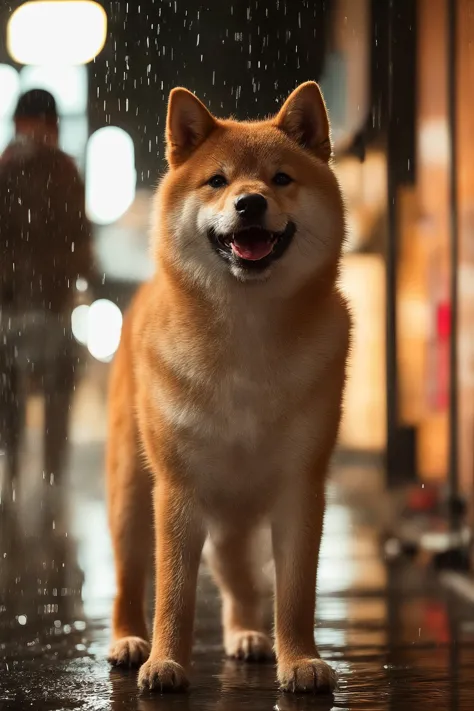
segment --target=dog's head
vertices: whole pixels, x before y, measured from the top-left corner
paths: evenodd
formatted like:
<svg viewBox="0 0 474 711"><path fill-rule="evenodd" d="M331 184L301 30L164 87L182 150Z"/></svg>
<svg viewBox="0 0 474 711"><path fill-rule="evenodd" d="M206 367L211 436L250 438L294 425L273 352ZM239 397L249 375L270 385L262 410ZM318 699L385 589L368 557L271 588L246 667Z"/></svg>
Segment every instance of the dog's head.
<svg viewBox="0 0 474 711"><path fill-rule="evenodd" d="M230 274L241 282L275 279L296 285L338 263L344 234L344 212L338 184L330 166L331 148L328 119L324 102L317 84L308 81L294 91L274 118L258 122L243 122L216 119L190 91L178 87L171 92L168 110L166 139L169 168L157 194L158 252L194 278L204 278L208 283Z"/></svg>

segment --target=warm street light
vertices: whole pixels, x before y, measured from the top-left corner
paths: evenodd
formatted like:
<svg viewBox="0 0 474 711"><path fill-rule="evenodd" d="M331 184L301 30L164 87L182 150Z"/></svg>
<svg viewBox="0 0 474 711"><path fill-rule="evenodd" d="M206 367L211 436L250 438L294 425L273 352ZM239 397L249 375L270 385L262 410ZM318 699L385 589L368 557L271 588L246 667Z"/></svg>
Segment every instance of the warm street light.
<svg viewBox="0 0 474 711"><path fill-rule="evenodd" d="M92 60L102 49L105 43L107 31L107 15L101 5L91 0L34 0L21 5L12 15L7 26L7 47L12 58L17 62L23 64L66 64L71 65L84 64Z"/></svg>

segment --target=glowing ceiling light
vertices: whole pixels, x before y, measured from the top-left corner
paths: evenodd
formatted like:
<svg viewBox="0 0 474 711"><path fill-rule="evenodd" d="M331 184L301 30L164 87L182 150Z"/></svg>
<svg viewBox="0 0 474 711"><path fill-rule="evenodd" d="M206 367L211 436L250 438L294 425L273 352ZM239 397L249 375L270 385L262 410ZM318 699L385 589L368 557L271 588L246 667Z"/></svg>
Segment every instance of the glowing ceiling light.
<svg viewBox="0 0 474 711"><path fill-rule="evenodd" d="M104 9L94 0L35 0L22 4L12 15L7 26L7 47L12 58L20 64L66 64L71 65L84 64L92 60L102 49L105 43L107 31L107 16Z"/></svg>
<svg viewBox="0 0 474 711"><path fill-rule="evenodd" d="M97 224L104 225L111 224L120 218L132 204L135 198L136 184L135 156L133 140L127 132L117 127L109 126L100 129L93 133L88 142L86 158L86 207L89 218Z"/></svg>

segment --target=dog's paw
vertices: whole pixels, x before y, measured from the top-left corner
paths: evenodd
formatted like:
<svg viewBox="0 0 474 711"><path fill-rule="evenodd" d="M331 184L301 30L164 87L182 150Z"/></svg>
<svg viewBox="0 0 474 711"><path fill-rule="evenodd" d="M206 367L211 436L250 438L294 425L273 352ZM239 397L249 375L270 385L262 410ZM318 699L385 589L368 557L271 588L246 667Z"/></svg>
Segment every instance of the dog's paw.
<svg viewBox="0 0 474 711"><path fill-rule="evenodd" d="M226 635L225 650L228 657L245 661L252 662L266 661L274 659L274 655L272 643L269 637L263 633L254 631L235 631Z"/></svg>
<svg viewBox="0 0 474 711"><path fill-rule="evenodd" d="M128 636L119 639L112 643L109 651L108 660L114 666L131 668L134 667L139 667L148 659L150 652L150 644L145 640L139 637L133 636Z"/></svg>
<svg viewBox="0 0 474 711"><path fill-rule="evenodd" d="M184 691L188 688L189 684L186 674L182 666L171 660L163 660L150 658L140 669L138 680L138 685L141 690L156 690L162 692L173 692Z"/></svg>
<svg viewBox="0 0 474 711"><path fill-rule="evenodd" d="M337 682L337 676L335 671L325 662L320 659L304 659L298 660L293 663L282 663L278 665L278 678L283 691L295 693L308 693L331 692L335 689Z"/></svg>

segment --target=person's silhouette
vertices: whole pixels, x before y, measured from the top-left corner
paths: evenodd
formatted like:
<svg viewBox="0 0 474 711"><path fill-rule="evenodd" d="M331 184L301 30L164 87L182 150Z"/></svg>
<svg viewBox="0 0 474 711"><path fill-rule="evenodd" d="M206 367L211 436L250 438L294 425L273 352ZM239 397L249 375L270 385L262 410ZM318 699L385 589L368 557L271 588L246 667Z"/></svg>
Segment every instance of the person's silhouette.
<svg viewBox="0 0 474 711"><path fill-rule="evenodd" d="M26 397L25 380L31 383L32 377L42 387L45 401L44 478L49 482L61 476L66 448L69 411L74 388L77 354L71 331L70 318L74 303L78 278L89 280L92 268L91 229L85 213L85 197L84 184L72 159L58 148L59 129L56 105L53 95L43 90L31 90L20 97L14 116L16 135L0 159L0 370L2 381L0 391L0 434L6 454L7 478L13 491L19 468L19 448L23 425Z"/></svg>

